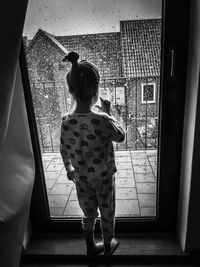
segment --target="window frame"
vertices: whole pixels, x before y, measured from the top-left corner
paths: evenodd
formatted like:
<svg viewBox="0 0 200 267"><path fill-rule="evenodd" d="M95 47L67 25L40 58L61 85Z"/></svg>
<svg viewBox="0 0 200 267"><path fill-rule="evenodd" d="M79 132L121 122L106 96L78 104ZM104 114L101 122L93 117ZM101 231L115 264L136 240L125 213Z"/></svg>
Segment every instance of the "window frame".
<svg viewBox="0 0 200 267"><path fill-rule="evenodd" d="M158 172L157 195L157 216L152 218L126 218L126 222L123 218L116 218L116 232L128 231L129 232L172 231L176 230L178 198L180 178L180 167L183 126L183 117L185 98L187 63L188 39L189 33L189 15L190 5L187 0L183 0L182 5L182 11L177 19L177 11L180 10L179 3L173 3L173 8L169 1L162 0L162 30L161 53L161 73L159 119L161 123L159 126L159 135L158 164L157 168ZM38 135L31 93L24 46L22 42L19 60L21 69L25 100L35 161L35 181L33 189L30 212L30 216L34 233L41 232L69 232L74 231L78 232L82 231L80 223L81 219L71 220L59 219L50 217L47 194ZM169 50L172 43L178 47L176 58L179 64L175 63L175 71L176 75L170 77L171 69L171 63L169 55ZM99 220L96 228L100 227ZM177 29L181 34L177 36ZM175 98L178 102L174 101Z"/></svg>

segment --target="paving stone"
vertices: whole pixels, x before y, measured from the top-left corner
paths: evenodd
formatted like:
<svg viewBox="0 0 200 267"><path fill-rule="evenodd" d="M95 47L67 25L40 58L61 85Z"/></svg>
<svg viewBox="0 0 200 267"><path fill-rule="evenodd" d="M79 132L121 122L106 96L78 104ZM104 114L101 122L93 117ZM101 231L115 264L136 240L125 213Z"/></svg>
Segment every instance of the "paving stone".
<svg viewBox="0 0 200 267"><path fill-rule="evenodd" d="M73 187L73 184L55 184L52 189L51 192L51 194L65 194L69 195L70 194Z"/></svg>
<svg viewBox="0 0 200 267"><path fill-rule="evenodd" d="M116 194L117 201L116 216L132 217L136 217L140 216L140 211L141 209L141 216L155 216L156 210L155 208L156 204L156 180L153 171L156 173L157 167L157 150L153 151L116 151L115 153L118 170L116 174L116 185L117 189ZM46 169L45 176L50 208L53 216L82 216L83 214L77 201L76 190L73 183L67 179L66 171L63 166L62 159L60 153L46 153L43 159L45 163L43 163ZM133 162L135 174L133 173L131 161ZM137 194L138 193L139 201L138 203ZM151 163L152 169L150 167L149 162ZM140 203L140 210L139 208Z"/></svg>
<svg viewBox="0 0 200 267"><path fill-rule="evenodd" d="M147 217L150 216L156 216L156 208L148 207L140 207L141 216Z"/></svg>
<svg viewBox="0 0 200 267"><path fill-rule="evenodd" d="M128 169L131 169L132 171L132 163L130 162L116 162L117 168L117 169L121 170L119 169L126 169L124 170Z"/></svg>
<svg viewBox="0 0 200 267"><path fill-rule="evenodd" d="M139 203L140 207L154 207L155 209L156 205L156 194L138 194Z"/></svg>
<svg viewBox="0 0 200 267"><path fill-rule="evenodd" d="M64 210L64 206L63 208L57 207L50 207L50 215L53 216L63 216Z"/></svg>
<svg viewBox="0 0 200 267"><path fill-rule="evenodd" d="M46 154L46 153L42 155L42 159L45 161L50 161L54 158L55 154L54 153L52 154Z"/></svg>
<svg viewBox="0 0 200 267"><path fill-rule="evenodd" d="M146 154L150 156L155 155L157 155L157 149L153 150L146 150ZM133 152L134 152L134 151L133 150Z"/></svg>
<svg viewBox="0 0 200 267"><path fill-rule="evenodd" d="M134 172L137 173L152 173L152 170L150 166L146 165L139 165L141 166L136 165L135 167L134 165Z"/></svg>
<svg viewBox="0 0 200 267"><path fill-rule="evenodd" d="M130 151L123 150L121 151L116 151L115 149L115 155L118 156L130 156Z"/></svg>
<svg viewBox="0 0 200 267"><path fill-rule="evenodd" d="M157 167L157 162L151 162L150 160L150 164L152 168Z"/></svg>
<svg viewBox="0 0 200 267"><path fill-rule="evenodd" d="M45 171L46 169L49 165L51 161L43 161L42 164L43 162L43 167Z"/></svg>
<svg viewBox="0 0 200 267"><path fill-rule="evenodd" d="M116 157L115 158L115 159L117 163L120 162L118 163L123 162L131 162L131 157L129 156L120 156L122 157L118 156Z"/></svg>
<svg viewBox="0 0 200 267"><path fill-rule="evenodd" d="M156 182L150 183L146 182L148 183L136 183L137 193L156 193L157 184Z"/></svg>
<svg viewBox="0 0 200 267"><path fill-rule="evenodd" d="M77 197L76 189L74 187L71 192L71 194L69 198L69 200L78 200Z"/></svg>
<svg viewBox="0 0 200 267"><path fill-rule="evenodd" d="M58 171L49 172L45 171L45 177L46 181L48 179L57 179L58 176L60 172Z"/></svg>
<svg viewBox="0 0 200 267"><path fill-rule="evenodd" d="M53 163L63 164L63 161L61 156L57 157L54 157L52 160Z"/></svg>
<svg viewBox="0 0 200 267"><path fill-rule="evenodd" d="M153 172L155 177L157 177L157 166L153 167L152 168Z"/></svg>
<svg viewBox="0 0 200 267"><path fill-rule="evenodd" d="M49 203L49 207L65 207L69 197L69 195L65 194L59 195L49 194L48 197Z"/></svg>
<svg viewBox="0 0 200 267"><path fill-rule="evenodd" d="M147 166L145 165L150 165L150 163L148 159L149 158L144 157L146 158L132 158L132 160L133 166L140 165L144 165Z"/></svg>
<svg viewBox="0 0 200 267"><path fill-rule="evenodd" d="M154 173L135 173L135 177L136 183L145 182L155 182L155 178L153 174Z"/></svg>
<svg viewBox="0 0 200 267"><path fill-rule="evenodd" d="M65 174L60 174L57 179L56 183L58 184L58 183L73 184L75 184L67 178L67 173Z"/></svg>
<svg viewBox="0 0 200 267"><path fill-rule="evenodd" d="M116 198L117 200L122 199L137 199L137 197L136 188L132 188L131 187L127 188L117 188L116 193Z"/></svg>
<svg viewBox="0 0 200 267"><path fill-rule="evenodd" d="M46 180L46 187L48 190L52 189L52 188L55 183L56 179L50 179Z"/></svg>
<svg viewBox="0 0 200 267"><path fill-rule="evenodd" d="M64 165L62 164L56 164L52 163L47 167L46 171L61 171L64 167Z"/></svg>
<svg viewBox="0 0 200 267"><path fill-rule="evenodd" d="M66 168L63 168L60 174L64 174L67 175L67 173L65 169Z"/></svg>
<svg viewBox="0 0 200 267"><path fill-rule="evenodd" d="M67 204L63 215L66 216L83 216L83 213L79 205L78 201L74 201L74 200L72 201L68 201L68 203Z"/></svg>
<svg viewBox="0 0 200 267"><path fill-rule="evenodd" d="M149 163L150 161L151 166L157 166L157 156L152 156L154 157L150 156L152 157L148 157Z"/></svg>
<svg viewBox="0 0 200 267"><path fill-rule="evenodd" d="M60 165L63 165L64 166L62 159L54 159L50 162L53 164L58 165L56 164Z"/></svg>
<svg viewBox="0 0 200 267"><path fill-rule="evenodd" d="M45 162L50 163L51 162L53 158L47 158L43 157L45 158L42 157L42 162Z"/></svg>
<svg viewBox="0 0 200 267"><path fill-rule="evenodd" d="M147 153L144 151L130 151L131 155L131 157L139 158L143 158L147 157Z"/></svg>
<svg viewBox="0 0 200 267"><path fill-rule="evenodd" d="M48 189L47 190L47 194L50 194L50 191L52 190Z"/></svg>
<svg viewBox="0 0 200 267"><path fill-rule="evenodd" d="M158 156L154 157L148 157L148 159L150 163L150 165L154 166L157 165L157 160L158 162L157 157Z"/></svg>
<svg viewBox="0 0 200 267"><path fill-rule="evenodd" d="M135 182L134 178L116 178L116 186L117 188L124 187L128 188L131 187L135 187Z"/></svg>
<svg viewBox="0 0 200 267"><path fill-rule="evenodd" d="M130 178L134 177L133 172L133 170L131 169L125 170L127 169L119 169L116 173L116 175L115 173L116 177L121 177Z"/></svg>
<svg viewBox="0 0 200 267"><path fill-rule="evenodd" d="M118 200L116 204L116 217L119 216L124 216L128 217L132 216L136 216L140 215L139 205L138 204L138 200Z"/></svg>

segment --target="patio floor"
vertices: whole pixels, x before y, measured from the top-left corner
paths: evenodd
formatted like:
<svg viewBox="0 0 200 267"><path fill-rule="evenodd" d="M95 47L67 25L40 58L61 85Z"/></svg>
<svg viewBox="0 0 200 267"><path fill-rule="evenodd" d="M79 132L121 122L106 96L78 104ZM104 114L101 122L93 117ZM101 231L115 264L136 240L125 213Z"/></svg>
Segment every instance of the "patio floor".
<svg viewBox="0 0 200 267"><path fill-rule="evenodd" d="M147 150L145 151L115 151L118 172L116 174L116 217L147 217L156 215L156 201L157 179L157 150ZM69 181L67 178L65 169L64 169L61 157L59 153L46 153L42 155L48 197L51 216L74 217L82 216L82 212L79 206L76 194L74 183Z"/></svg>

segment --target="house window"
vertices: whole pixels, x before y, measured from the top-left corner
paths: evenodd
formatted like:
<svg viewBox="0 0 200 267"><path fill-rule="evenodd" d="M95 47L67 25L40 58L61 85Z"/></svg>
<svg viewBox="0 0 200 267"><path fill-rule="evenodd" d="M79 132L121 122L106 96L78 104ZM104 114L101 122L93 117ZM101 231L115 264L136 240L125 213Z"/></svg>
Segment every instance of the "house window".
<svg viewBox="0 0 200 267"><path fill-rule="evenodd" d="M142 104L149 103L155 103L155 98L156 84L154 83L144 83L146 84L141 84L142 86L142 92L141 94L142 98L141 100Z"/></svg>

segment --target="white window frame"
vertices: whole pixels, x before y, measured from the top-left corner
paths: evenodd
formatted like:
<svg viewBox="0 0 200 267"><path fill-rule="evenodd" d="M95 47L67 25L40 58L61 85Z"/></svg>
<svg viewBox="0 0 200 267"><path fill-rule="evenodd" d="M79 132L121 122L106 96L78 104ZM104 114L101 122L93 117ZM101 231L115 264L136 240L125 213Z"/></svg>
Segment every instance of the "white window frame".
<svg viewBox="0 0 200 267"><path fill-rule="evenodd" d="M142 83L141 86L141 103L144 104L149 103L153 103L151 104L155 103L156 95L156 83L154 82L150 82L152 83ZM148 101L144 101L144 86L146 85L153 85L153 100Z"/></svg>

